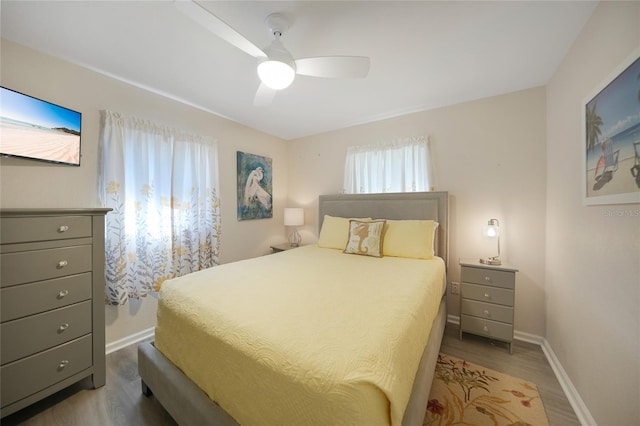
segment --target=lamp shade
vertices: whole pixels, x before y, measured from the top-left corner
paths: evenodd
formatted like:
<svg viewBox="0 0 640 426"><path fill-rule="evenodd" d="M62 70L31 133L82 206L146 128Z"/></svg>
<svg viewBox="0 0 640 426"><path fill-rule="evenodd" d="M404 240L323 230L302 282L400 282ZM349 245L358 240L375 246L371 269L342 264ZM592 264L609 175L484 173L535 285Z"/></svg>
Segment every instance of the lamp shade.
<svg viewBox="0 0 640 426"><path fill-rule="evenodd" d="M497 219L490 219L487 226L486 231L486 235L490 238L494 238L498 236L499 234L499 223Z"/></svg>
<svg viewBox="0 0 640 426"><path fill-rule="evenodd" d="M493 256L486 258L481 258L480 261L482 263L492 265L501 265L500 254L500 227L498 219L490 219L485 230L485 234L488 238L493 239L497 239L497 256Z"/></svg>
<svg viewBox="0 0 640 426"><path fill-rule="evenodd" d="M299 226L304 225L304 208L284 208L284 226Z"/></svg>
<svg viewBox="0 0 640 426"><path fill-rule="evenodd" d="M295 72L293 68L287 64L283 62L272 60L261 62L257 69L260 80L268 87L275 90L280 90L289 86L293 81L295 77Z"/></svg>

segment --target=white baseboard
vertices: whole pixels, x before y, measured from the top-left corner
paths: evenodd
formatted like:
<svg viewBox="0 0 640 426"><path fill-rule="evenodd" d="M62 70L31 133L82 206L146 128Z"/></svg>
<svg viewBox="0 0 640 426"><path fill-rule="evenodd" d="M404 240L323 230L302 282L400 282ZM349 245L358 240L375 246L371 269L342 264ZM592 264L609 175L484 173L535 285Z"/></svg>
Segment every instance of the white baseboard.
<svg viewBox="0 0 640 426"><path fill-rule="evenodd" d="M516 330L514 330L514 339L542 346L546 339L541 336L537 335Z"/></svg>
<svg viewBox="0 0 640 426"><path fill-rule="evenodd" d="M453 324L458 325L460 324L460 320L459 316L450 315L450 313L447 317L447 322Z"/></svg>
<svg viewBox="0 0 640 426"><path fill-rule="evenodd" d="M596 420L594 420L579 394L552 349L547 340L543 338L543 343L541 347L555 374L562 388L577 416L580 422L584 426L597 426Z"/></svg>
<svg viewBox="0 0 640 426"><path fill-rule="evenodd" d="M539 345L542 350L576 415L583 426L597 426L597 425L572 382L553 351L548 341L541 336L516 330L514 332L514 339L530 343ZM460 322L460 316L448 315L448 322L459 326Z"/></svg>
<svg viewBox="0 0 640 426"><path fill-rule="evenodd" d="M155 327L151 327L126 337L110 343L106 344L105 351L106 354L109 354L118 350L146 339L154 336Z"/></svg>

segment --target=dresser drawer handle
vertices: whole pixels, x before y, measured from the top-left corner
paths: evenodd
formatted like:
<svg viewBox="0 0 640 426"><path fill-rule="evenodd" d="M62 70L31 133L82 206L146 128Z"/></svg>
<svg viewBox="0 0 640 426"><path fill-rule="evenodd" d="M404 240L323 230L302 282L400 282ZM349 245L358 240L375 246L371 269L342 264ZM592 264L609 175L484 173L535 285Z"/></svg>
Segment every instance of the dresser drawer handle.
<svg viewBox="0 0 640 426"><path fill-rule="evenodd" d="M489 333L489 327L485 325L483 328L483 330L485 333Z"/></svg>
<svg viewBox="0 0 640 426"><path fill-rule="evenodd" d="M69 290L65 289L66 290L61 290L58 294L57 298L60 299L64 298L65 297L69 294Z"/></svg>
<svg viewBox="0 0 640 426"><path fill-rule="evenodd" d="M68 265L68 261L66 260L62 260L58 262L57 267L59 269L61 269L67 266Z"/></svg>
<svg viewBox="0 0 640 426"><path fill-rule="evenodd" d="M483 313L484 313L485 316L490 316L490 311L487 309L485 309Z"/></svg>
<svg viewBox="0 0 640 426"><path fill-rule="evenodd" d="M61 333L65 331L69 326L69 324L67 323L63 323L59 326L58 331L60 333Z"/></svg>
<svg viewBox="0 0 640 426"><path fill-rule="evenodd" d="M484 296L485 298L490 299L491 297L492 296L488 293L485 293Z"/></svg>
<svg viewBox="0 0 640 426"><path fill-rule="evenodd" d="M60 371L64 369L69 363L69 361L67 360L62 360L58 366L58 371Z"/></svg>
<svg viewBox="0 0 640 426"><path fill-rule="evenodd" d="M69 230L69 226L65 225L62 225L58 227L58 232L61 233L65 232Z"/></svg>
<svg viewBox="0 0 640 426"><path fill-rule="evenodd" d="M484 277L485 281L490 282L491 282L491 278L490 276L486 276Z"/></svg>

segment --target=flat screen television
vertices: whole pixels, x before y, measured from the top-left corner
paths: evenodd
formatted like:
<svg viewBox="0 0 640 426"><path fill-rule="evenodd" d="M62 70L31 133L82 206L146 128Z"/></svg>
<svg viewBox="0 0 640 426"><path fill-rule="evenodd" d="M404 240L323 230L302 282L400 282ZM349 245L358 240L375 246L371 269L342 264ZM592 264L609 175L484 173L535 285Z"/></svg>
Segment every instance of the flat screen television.
<svg viewBox="0 0 640 426"><path fill-rule="evenodd" d="M32 159L68 165L79 166L81 154L81 113L0 86L0 155Z"/></svg>

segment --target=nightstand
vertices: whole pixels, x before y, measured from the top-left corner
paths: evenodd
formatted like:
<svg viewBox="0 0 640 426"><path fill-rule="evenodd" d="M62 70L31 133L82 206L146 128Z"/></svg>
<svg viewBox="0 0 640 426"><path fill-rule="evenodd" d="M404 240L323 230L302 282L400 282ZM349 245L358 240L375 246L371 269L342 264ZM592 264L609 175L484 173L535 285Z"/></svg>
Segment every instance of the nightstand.
<svg viewBox="0 0 640 426"><path fill-rule="evenodd" d="M509 352L512 353L514 315L515 285L517 268L505 262L500 265L488 265L480 263L478 259L460 259L459 263L461 267L460 323L460 340L464 332L470 333L509 343Z"/></svg>
<svg viewBox="0 0 640 426"><path fill-rule="evenodd" d="M271 245L270 248L271 248L273 253L276 253L292 249L299 248L295 246L291 246L288 242L286 243Z"/></svg>

